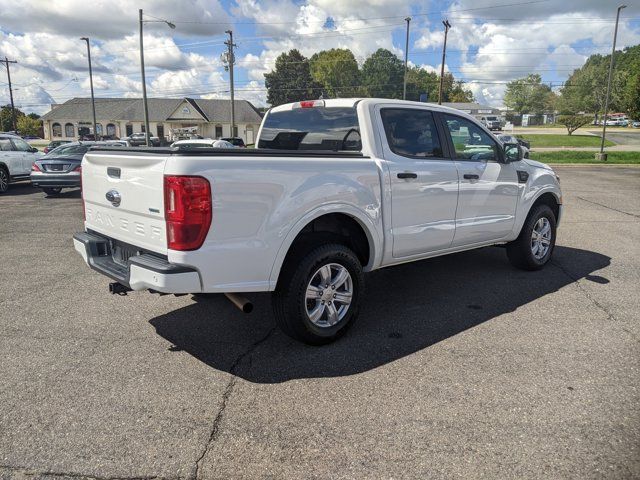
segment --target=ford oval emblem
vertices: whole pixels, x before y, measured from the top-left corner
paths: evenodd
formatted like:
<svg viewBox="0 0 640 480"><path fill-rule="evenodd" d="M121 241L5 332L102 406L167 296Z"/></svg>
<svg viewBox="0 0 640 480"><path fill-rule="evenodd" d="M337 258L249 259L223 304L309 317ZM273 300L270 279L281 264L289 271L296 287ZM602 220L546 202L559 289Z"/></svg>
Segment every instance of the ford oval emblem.
<svg viewBox="0 0 640 480"><path fill-rule="evenodd" d="M108 201L115 207L119 206L121 202L121 197L120 193L116 190L112 189L113 190L108 191L105 196Z"/></svg>

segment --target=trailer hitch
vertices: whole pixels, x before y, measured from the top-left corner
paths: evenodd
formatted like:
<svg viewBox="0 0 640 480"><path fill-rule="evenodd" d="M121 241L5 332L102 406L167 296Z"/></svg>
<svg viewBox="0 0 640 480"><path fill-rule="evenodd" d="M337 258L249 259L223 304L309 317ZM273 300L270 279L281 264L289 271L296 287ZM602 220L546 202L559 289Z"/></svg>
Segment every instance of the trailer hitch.
<svg viewBox="0 0 640 480"><path fill-rule="evenodd" d="M132 291L132 289L118 282L113 282L109 284L109 291L111 294L115 294L123 296L126 296L129 291Z"/></svg>

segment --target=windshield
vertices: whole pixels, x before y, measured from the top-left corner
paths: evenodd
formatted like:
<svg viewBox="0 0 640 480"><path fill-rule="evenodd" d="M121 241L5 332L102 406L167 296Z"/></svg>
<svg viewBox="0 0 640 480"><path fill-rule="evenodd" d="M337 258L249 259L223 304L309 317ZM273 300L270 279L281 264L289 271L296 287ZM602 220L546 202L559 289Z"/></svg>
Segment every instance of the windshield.
<svg viewBox="0 0 640 480"><path fill-rule="evenodd" d="M83 154L88 151L88 147L83 145L62 145L54 149L49 152L48 156L70 155L74 155Z"/></svg>
<svg viewBox="0 0 640 480"><path fill-rule="evenodd" d="M332 108L318 107L298 108L286 111L270 112L266 118L260 136L258 148L297 150L353 151L361 151L361 141L357 115L355 107L336 107Z"/></svg>
<svg viewBox="0 0 640 480"><path fill-rule="evenodd" d="M488 119L486 120L493 121L497 121L497 117L493 116L489 117L485 117Z"/></svg>

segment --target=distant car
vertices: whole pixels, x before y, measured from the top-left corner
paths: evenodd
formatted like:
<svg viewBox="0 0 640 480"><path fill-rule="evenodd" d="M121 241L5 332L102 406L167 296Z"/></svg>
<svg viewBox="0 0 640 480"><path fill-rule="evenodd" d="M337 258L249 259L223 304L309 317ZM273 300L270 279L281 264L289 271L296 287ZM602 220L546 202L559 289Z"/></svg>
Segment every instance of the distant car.
<svg viewBox="0 0 640 480"><path fill-rule="evenodd" d="M640 121L632 121L631 127L632 126L634 128L640 128Z"/></svg>
<svg viewBox="0 0 640 480"><path fill-rule="evenodd" d="M618 121L618 126L627 127L629 126L629 120L625 119Z"/></svg>
<svg viewBox="0 0 640 480"><path fill-rule="evenodd" d="M228 142L235 146L235 147L246 148L246 146L242 138L238 137L222 137L224 138L220 138L220 140L223 140Z"/></svg>
<svg viewBox="0 0 640 480"><path fill-rule="evenodd" d="M43 150L45 154L49 153L52 150L63 144L71 143L71 141L67 140L54 140L49 143Z"/></svg>
<svg viewBox="0 0 640 480"><path fill-rule="evenodd" d="M141 132L137 132L124 139L128 141L131 146L146 146L146 137L145 133ZM151 136L150 139L152 146L160 146L160 138Z"/></svg>
<svg viewBox="0 0 640 480"><path fill-rule="evenodd" d="M0 194L5 193L9 187L9 183L20 180L29 178L31 164L44 154L30 145L20 137L16 135L6 134L0 134Z"/></svg>
<svg viewBox="0 0 640 480"><path fill-rule="evenodd" d="M524 158L529 158L530 148L530 144L529 142L511 135L505 134L495 135L503 144L512 144L516 143L520 145L523 151Z"/></svg>
<svg viewBox="0 0 640 480"><path fill-rule="evenodd" d="M495 130L501 130L502 128L502 124L498 116L486 116L481 118L481 123L485 125L488 129L492 131Z"/></svg>
<svg viewBox="0 0 640 480"><path fill-rule="evenodd" d="M180 140L175 142L171 144L171 147L192 148L207 148L205 147L214 148L236 148L233 144L225 140L201 139L188 139L186 140Z"/></svg>
<svg viewBox="0 0 640 480"><path fill-rule="evenodd" d="M75 188L81 186L80 175L82 158L92 145L108 145L108 142L72 142L60 146L50 151L47 155L36 160L32 163L30 177L33 186L40 188L49 196L54 196L59 194L63 188Z"/></svg>

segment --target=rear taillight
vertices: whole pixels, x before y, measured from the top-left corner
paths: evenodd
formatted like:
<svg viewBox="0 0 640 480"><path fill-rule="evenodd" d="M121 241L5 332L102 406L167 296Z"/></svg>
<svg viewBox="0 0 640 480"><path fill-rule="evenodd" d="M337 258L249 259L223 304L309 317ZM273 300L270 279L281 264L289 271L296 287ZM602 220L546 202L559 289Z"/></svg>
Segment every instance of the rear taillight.
<svg viewBox="0 0 640 480"><path fill-rule="evenodd" d="M37 164L35 163L33 163L31 167L31 171L36 172L41 172L41 170Z"/></svg>
<svg viewBox="0 0 640 480"><path fill-rule="evenodd" d="M203 244L210 227L212 216L211 186L206 178L195 176L164 176L164 203L167 234L168 248L174 250L196 250Z"/></svg>

